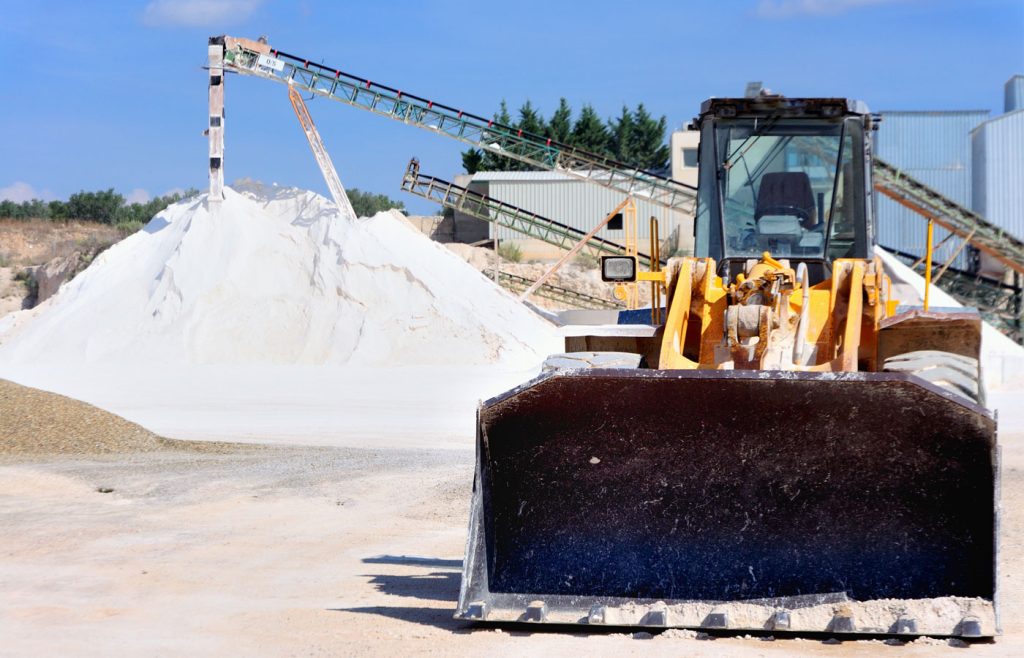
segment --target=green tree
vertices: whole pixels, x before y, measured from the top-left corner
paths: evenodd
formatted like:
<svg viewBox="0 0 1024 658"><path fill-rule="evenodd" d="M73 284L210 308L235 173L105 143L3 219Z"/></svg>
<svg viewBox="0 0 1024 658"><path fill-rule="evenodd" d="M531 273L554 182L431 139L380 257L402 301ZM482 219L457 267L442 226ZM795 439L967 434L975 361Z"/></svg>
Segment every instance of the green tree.
<svg viewBox="0 0 1024 658"><path fill-rule="evenodd" d="M523 164L517 160L495 154L490 151L486 151L480 164L479 171L517 171L526 168ZM504 98L499 105L499 112L493 116L495 124L494 131L498 136L519 129L513 122Z"/></svg>
<svg viewBox="0 0 1024 658"><path fill-rule="evenodd" d="M586 103L582 109L580 114L573 126L569 144L582 150L601 155L608 155L609 136L606 126L592 106Z"/></svg>
<svg viewBox="0 0 1024 658"><path fill-rule="evenodd" d="M567 101L564 97L560 99L559 106L552 115L546 126L545 136L557 142L568 144L572 129L572 111Z"/></svg>
<svg viewBox="0 0 1024 658"><path fill-rule="evenodd" d="M84 191L71 195L67 203L67 213L70 218L113 224L117 215L118 209L124 204L125 198L111 188L104 191L88 193Z"/></svg>
<svg viewBox="0 0 1024 658"><path fill-rule="evenodd" d="M67 204L64 202L59 200L55 200L48 203L49 216L53 219L65 220L69 219L67 209Z"/></svg>
<svg viewBox="0 0 1024 658"><path fill-rule="evenodd" d="M623 106L620 115L616 120L608 122L608 131L609 135L608 148L612 157L621 162L631 165L636 159L637 155L634 151L634 117L627 107Z"/></svg>
<svg viewBox="0 0 1024 658"><path fill-rule="evenodd" d="M482 170L481 167L484 163L485 157L485 153L478 149L471 148L466 151L462 152L462 163L465 170L468 174L473 174Z"/></svg>
<svg viewBox="0 0 1024 658"><path fill-rule="evenodd" d="M665 137L667 122L664 116L657 120L650 115L642 103L639 103L633 115L633 124L631 138L630 154L632 159L627 161L643 169L651 170L662 169L669 165L670 153L669 147L665 142Z"/></svg>
<svg viewBox="0 0 1024 658"><path fill-rule="evenodd" d="M528 99L519 109L519 119L516 128L536 137L543 136L546 131L546 125L544 120Z"/></svg>
<svg viewBox="0 0 1024 658"><path fill-rule="evenodd" d="M20 219L21 207L16 203L6 199L0 202L0 218L16 219Z"/></svg>
<svg viewBox="0 0 1024 658"><path fill-rule="evenodd" d="M382 194L375 194L371 192L364 192L356 188L347 189L347 195L358 217L371 217L379 212L391 209L406 210L402 202L394 200Z"/></svg>
<svg viewBox="0 0 1024 658"><path fill-rule="evenodd" d="M591 104L584 105L574 122L571 108L563 97L549 121L528 101L519 108L517 121L512 120L505 101L501 102L499 112L494 115L495 125L485 139L496 141L509 132L522 132L546 138L643 169L661 169L668 165L670 151L665 139L667 121L664 116L655 120L641 102L633 112L625 105L617 119L603 121ZM488 151L470 149L462 153L463 168L471 174L483 171L519 171L536 169L520 161Z"/></svg>

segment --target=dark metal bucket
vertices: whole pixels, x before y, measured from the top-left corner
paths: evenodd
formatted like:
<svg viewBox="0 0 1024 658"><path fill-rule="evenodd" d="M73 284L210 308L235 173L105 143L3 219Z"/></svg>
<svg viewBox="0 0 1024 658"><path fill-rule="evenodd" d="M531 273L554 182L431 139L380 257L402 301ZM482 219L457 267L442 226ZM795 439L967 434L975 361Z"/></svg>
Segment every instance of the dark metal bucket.
<svg viewBox="0 0 1024 658"><path fill-rule="evenodd" d="M742 371L578 370L548 374L481 405L478 422L477 472L469 540L457 617L488 620L899 633L901 628L932 635L995 635L996 425L991 413L907 375L884 373L807 373ZM935 618L914 608L934 609L937 598L949 605ZM904 601L879 613L877 601Z"/></svg>

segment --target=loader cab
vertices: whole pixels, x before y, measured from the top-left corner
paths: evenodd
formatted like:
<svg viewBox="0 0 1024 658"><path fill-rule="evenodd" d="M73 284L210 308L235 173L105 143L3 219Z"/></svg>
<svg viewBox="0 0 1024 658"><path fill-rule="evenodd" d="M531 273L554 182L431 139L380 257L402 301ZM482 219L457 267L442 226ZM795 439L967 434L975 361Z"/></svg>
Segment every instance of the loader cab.
<svg viewBox="0 0 1024 658"><path fill-rule="evenodd" d="M769 252L773 257L806 264L812 285L831 277L831 263L838 258L870 258L873 243L870 168L870 115L863 103L841 99L798 99L763 95L755 98L713 99L703 102L700 115L695 121L700 132L698 199L695 223L695 256L715 258L719 275L731 281L747 267L748 261Z"/></svg>

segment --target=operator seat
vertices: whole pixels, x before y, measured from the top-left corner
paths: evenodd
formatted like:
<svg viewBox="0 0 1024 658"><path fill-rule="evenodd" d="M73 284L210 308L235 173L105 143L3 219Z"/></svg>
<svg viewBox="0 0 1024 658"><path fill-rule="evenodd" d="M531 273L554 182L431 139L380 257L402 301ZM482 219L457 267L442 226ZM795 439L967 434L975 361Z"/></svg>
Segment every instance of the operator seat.
<svg viewBox="0 0 1024 658"><path fill-rule="evenodd" d="M824 243L823 231L815 229L819 226L813 193L808 174L799 172L774 172L765 174L762 178L755 208L756 234L759 248L787 255L805 254L820 251Z"/></svg>
<svg viewBox="0 0 1024 658"><path fill-rule="evenodd" d="M798 216L802 228L810 230L818 224L817 211L809 176L804 171L776 172L766 173L762 177L755 210L755 220L759 220L764 216Z"/></svg>

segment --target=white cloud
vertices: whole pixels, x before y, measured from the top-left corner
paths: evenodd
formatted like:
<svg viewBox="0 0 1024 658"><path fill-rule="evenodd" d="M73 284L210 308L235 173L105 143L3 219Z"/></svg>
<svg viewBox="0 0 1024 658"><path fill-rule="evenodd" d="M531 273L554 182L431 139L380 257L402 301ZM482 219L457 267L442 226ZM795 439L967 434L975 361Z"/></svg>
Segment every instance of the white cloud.
<svg viewBox="0 0 1024 658"><path fill-rule="evenodd" d="M184 195L185 189L178 187L174 187L164 192L161 196L165 197L170 196L177 194L180 195Z"/></svg>
<svg viewBox="0 0 1024 658"><path fill-rule="evenodd" d="M159 27L172 26L201 27L215 27L230 23L237 23L248 19L265 0L151 0L143 10L142 22L147 25Z"/></svg>
<svg viewBox="0 0 1024 658"><path fill-rule="evenodd" d="M759 0L756 11L757 15L766 18L776 18L803 15L819 16L824 15L834 15L865 7L903 2L907 0Z"/></svg>
<svg viewBox="0 0 1024 658"><path fill-rule="evenodd" d="M19 203L26 201L30 201L34 199L49 200L53 198L52 192L46 190L38 191L31 185L22 181L16 181L10 185L0 188L0 200L7 200Z"/></svg>
<svg viewBox="0 0 1024 658"><path fill-rule="evenodd" d="M143 204L148 202L151 198L149 193L145 189L139 188L135 188L125 195L126 204L132 204L136 203Z"/></svg>

